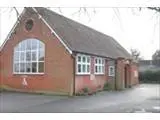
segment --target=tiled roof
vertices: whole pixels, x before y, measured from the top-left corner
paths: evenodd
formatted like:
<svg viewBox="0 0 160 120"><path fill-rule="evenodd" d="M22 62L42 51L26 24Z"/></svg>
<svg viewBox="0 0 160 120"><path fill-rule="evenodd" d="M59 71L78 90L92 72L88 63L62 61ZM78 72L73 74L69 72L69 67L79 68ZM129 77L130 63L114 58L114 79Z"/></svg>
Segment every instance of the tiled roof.
<svg viewBox="0 0 160 120"><path fill-rule="evenodd" d="M63 16L56 13L48 9L40 7L35 7L36 10L58 35L63 41L72 51L79 52L101 56L113 58L123 57L124 58L131 58L130 54L113 38L109 36L95 30L79 23Z"/></svg>

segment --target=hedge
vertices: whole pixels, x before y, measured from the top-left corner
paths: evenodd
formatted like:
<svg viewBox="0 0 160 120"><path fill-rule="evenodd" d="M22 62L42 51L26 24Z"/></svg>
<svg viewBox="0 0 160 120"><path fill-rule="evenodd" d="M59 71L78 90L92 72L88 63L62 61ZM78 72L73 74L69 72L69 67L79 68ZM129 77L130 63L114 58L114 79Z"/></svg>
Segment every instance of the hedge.
<svg viewBox="0 0 160 120"><path fill-rule="evenodd" d="M151 83L160 83L160 71L148 71L150 70L143 72L139 72L139 78L140 82Z"/></svg>

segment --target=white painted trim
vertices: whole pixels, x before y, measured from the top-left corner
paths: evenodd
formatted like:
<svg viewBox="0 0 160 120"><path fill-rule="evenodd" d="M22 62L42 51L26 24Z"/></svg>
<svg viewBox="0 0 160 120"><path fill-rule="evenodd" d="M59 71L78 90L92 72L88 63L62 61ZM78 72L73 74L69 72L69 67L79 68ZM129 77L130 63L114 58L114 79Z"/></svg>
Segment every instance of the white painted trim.
<svg viewBox="0 0 160 120"><path fill-rule="evenodd" d="M91 73L91 57L88 55L81 54L77 54L76 57L76 75L90 75ZM89 72L78 72L78 64L84 65L85 63L86 67L88 64L90 67ZM78 57L79 55L82 59L83 56L87 58L88 56L90 60L89 63L78 62Z"/></svg>
<svg viewBox="0 0 160 120"><path fill-rule="evenodd" d="M100 57L95 57L94 60L94 74L97 75L104 75L105 74L105 59ZM103 68L104 66L104 71L100 72L96 72L95 68L96 70L96 66L99 66ZM98 62L98 65L95 61L96 59L99 60L99 59L103 61L104 61L104 64L99 64Z"/></svg>
<svg viewBox="0 0 160 120"><path fill-rule="evenodd" d="M32 8L38 15L40 20L41 18L42 20L47 26L51 31L60 41L68 51L71 55L72 54L72 50L70 50L70 49L58 35L47 22L38 12L33 6Z"/></svg>
<svg viewBox="0 0 160 120"><path fill-rule="evenodd" d="M21 14L18 18L18 19L7 36L5 40L1 46L0 47L0 52L2 50L6 43L9 39L9 38L18 24L20 22L18 21L19 19L20 21L20 17L24 14L26 9L24 7L24 9Z"/></svg>
<svg viewBox="0 0 160 120"><path fill-rule="evenodd" d="M21 73L17 72L13 72L14 75L44 75L46 73L30 73L24 72L23 74L23 72Z"/></svg>
<svg viewBox="0 0 160 120"><path fill-rule="evenodd" d="M108 76L113 76L111 77L115 76L115 66L109 66L108 69ZM110 69L111 68L113 68L114 73L112 75Z"/></svg>

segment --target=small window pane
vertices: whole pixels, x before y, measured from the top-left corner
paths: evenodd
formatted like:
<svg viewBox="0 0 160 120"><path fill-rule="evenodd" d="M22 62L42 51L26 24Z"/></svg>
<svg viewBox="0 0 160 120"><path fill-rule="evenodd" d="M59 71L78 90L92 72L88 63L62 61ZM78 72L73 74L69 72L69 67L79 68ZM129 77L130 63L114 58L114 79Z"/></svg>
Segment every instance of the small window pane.
<svg viewBox="0 0 160 120"><path fill-rule="evenodd" d="M98 66L98 73L100 73L100 66Z"/></svg>
<svg viewBox="0 0 160 120"><path fill-rule="evenodd" d="M20 72L25 72L25 63L20 63Z"/></svg>
<svg viewBox="0 0 160 120"><path fill-rule="evenodd" d="M43 49L42 50L44 49L44 44L42 42L38 42L39 44L39 49Z"/></svg>
<svg viewBox="0 0 160 120"><path fill-rule="evenodd" d="M90 71L90 67L91 66L87 65L87 70L88 74Z"/></svg>
<svg viewBox="0 0 160 120"><path fill-rule="evenodd" d="M104 60L102 60L102 64L104 64Z"/></svg>
<svg viewBox="0 0 160 120"><path fill-rule="evenodd" d="M87 58L87 63L91 62L90 61L90 58L88 56Z"/></svg>
<svg viewBox="0 0 160 120"><path fill-rule="evenodd" d="M19 52L15 52L14 55L14 60L15 62L19 61Z"/></svg>
<svg viewBox="0 0 160 120"><path fill-rule="evenodd" d="M100 59L100 64L102 64L102 59Z"/></svg>
<svg viewBox="0 0 160 120"><path fill-rule="evenodd" d="M115 71L114 67L110 66L109 69L109 76L114 76L115 72L114 69Z"/></svg>
<svg viewBox="0 0 160 120"><path fill-rule="evenodd" d="M38 60L40 61L44 61L44 51L41 51L40 49L39 54Z"/></svg>
<svg viewBox="0 0 160 120"><path fill-rule="evenodd" d="M20 50L21 51L25 51L26 45L26 40L24 41L19 44Z"/></svg>
<svg viewBox="0 0 160 120"><path fill-rule="evenodd" d="M84 55L83 59L83 63L87 62L86 61L86 57Z"/></svg>
<svg viewBox="0 0 160 120"><path fill-rule="evenodd" d="M32 61L36 61L37 59L37 51L33 51L32 54Z"/></svg>
<svg viewBox="0 0 160 120"><path fill-rule="evenodd" d="M31 72L31 63L26 63L26 72Z"/></svg>
<svg viewBox="0 0 160 120"><path fill-rule="evenodd" d="M32 65L32 70L33 74L35 72L37 72L37 62L33 62Z"/></svg>
<svg viewBox="0 0 160 120"><path fill-rule="evenodd" d="M112 75L113 73L113 68L111 66L110 71Z"/></svg>
<svg viewBox="0 0 160 120"><path fill-rule="evenodd" d="M95 63L97 64L97 59L95 59Z"/></svg>
<svg viewBox="0 0 160 120"><path fill-rule="evenodd" d="M19 63L15 63L14 66L14 70L15 72L19 72Z"/></svg>
<svg viewBox="0 0 160 120"><path fill-rule="evenodd" d="M85 74L86 70L86 65L82 65L82 70Z"/></svg>
<svg viewBox="0 0 160 120"><path fill-rule="evenodd" d="M24 52L20 52L20 61L25 61L25 53Z"/></svg>
<svg viewBox="0 0 160 120"><path fill-rule="evenodd" d="M26 40L26 50L31 50L31 40Z"/></svg>
<svg viewBox="0 0 160 120"><path fill-rule="evenodd" d="M102 66L100 66L100 71L98 72L102 73Z"/></svg>
<svg viewBox="0 0 160 120"><path fill-rule="evenodd" d="M26 55L26 61L31 61L31 52L27 52Z"/></svg>
<svg viewBox="0 0 160 120"><path fill-rule="evenodd" d="M37 40L32 40L32 50L36 50L38 48L38 44L37 46L38 43Z"/></svg>
<svg viewBox="0 0 160 120"><path fill-rule="evenodd" d="M81 71L81 66L82 65L78 64L78 71L79 73L83 71Z"/></svg>
<svg viewBox="0 0 160 120"><path fill-rule="evenodd" d="M78 56L78 62L81 62L81 56Z"/></svg>
<svg viewBox="0 0 160 120"><path fill-rule="evenodd" d="M39 62L39 71L37 72L44 72L44 62Z"/></svg>

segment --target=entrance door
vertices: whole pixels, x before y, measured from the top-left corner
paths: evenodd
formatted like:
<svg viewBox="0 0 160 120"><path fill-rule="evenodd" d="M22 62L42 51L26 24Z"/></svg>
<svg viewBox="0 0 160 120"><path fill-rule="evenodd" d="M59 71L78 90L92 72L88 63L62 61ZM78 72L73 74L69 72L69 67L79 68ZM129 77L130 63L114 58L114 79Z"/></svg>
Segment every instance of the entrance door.
<svg viewBox="0 0 160 120"><path fill-rule="evenodd" d="M125 65L124 76L124 80L125 88L129 87L128 86L128 81L129 77L127 76L129 76L128 72L129 74L128 69L128 65Z"/></svg>

